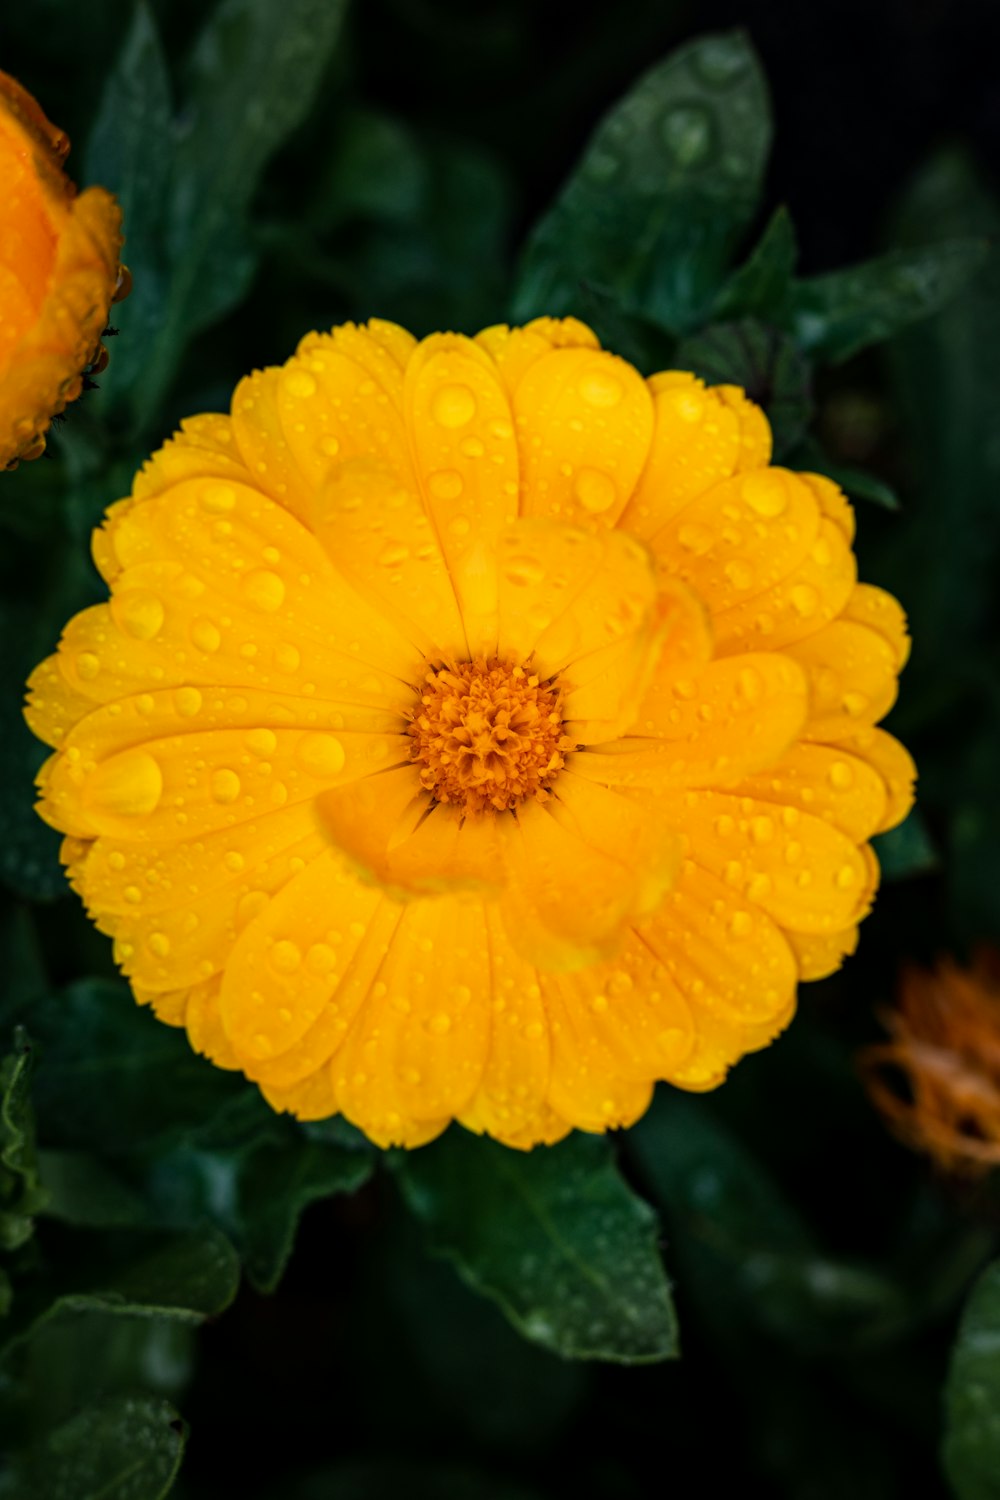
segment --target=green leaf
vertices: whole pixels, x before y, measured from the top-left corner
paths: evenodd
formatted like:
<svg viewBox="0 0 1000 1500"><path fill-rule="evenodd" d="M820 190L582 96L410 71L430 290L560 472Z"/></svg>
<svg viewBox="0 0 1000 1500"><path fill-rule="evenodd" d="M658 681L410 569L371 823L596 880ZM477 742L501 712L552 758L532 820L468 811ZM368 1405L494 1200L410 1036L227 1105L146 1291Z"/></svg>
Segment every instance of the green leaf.
<svg viewBox="0 0 1000 1500"><path fill-rule="evenodd" d="M46 1194L40 1183L34 1141L34 1122L30 1088L33 1059L32 1045L21 1027L15 1031L13 1051L0 1062L0 1250L9 1251L19 1248L30 1238L33 1231L33 1217L46 1203Z"/></svg>
<svg viewBox="0 0 1000 1500"><path fill-rule="evenodd" d="M940 861L924 819L918 810L914 809L897 827L876 837L872 842L884 880L906 879L927 874L939 867Z"/></svg>
<svg viewBox="0 0 1000 1500"><path fill-rule="evenodd" d="M749 397L764 409L773 430L776 459L786 455L799 444L813 413L810 366L791 340L777 329L748 318L734 323L714 324L680 342L675 352L676 367L694 372L709 383L733 383L743 388Z"/></svg>
<svg viewBox="0 0 1000 1500"><path fill-rule="evenodd" d="M609 1142L577 1134L556 1146L520 1153L453 1127L439 1142L397 1160L396 1166L405 1199L428 1230L431 1248L452 1260L468 1285L494 1299L523 1336L565 1357L639 1364L677 1355L676 1323L668 1285L656 1245L656 1219L647 1204L633 1194L617 1172Z"/></svg>
<svg viewBox="0 0 1000 1500"><path fill-rule="evenodd" d="M20 1280L12 1314L3 1327L4 1352L20 1344L43 1324L68 1312L102 1312L122 1316L167 1317L193 1324L224 1310L235 1296L239 1281L239 1262L230 1241L213 1229L175 1233L152 1230L82 1231L48 1225L45 1236L45 1268Z"/></svg>
<svg viewBox="0 0 1000 1500"><path fill-rule="evenodd" d="M787 208L782 205L777 209L759 242L748 259L732 276L720 293L711 311L711 320L716 323L749 316L776 323L780 322L785 311L798 254L797 241L793 224Z"/></svg>
<svg viewBox="0 0 1000 1500"><path fill-rule="evenodd" d="M121 313L122 336L130 341L130 354L109 366L104 409L127 404L139 427L149 424L171 382L185 348L195 334L224 315L245 296L257 262L247 227L247 213L266 165L308 113L341 28L347 0L220 0L200 33L186 69L182 108L171 121L163 58L148 11L140 8L103 100L90 164L109 188L126 196L131 209L125 232L141 257L134 271L149 279L133 310ZM150 161L148 181L143 175L146 159Z"/></svg>
<svg viewBox="0 0 1000 1500"><path fill-rule="evenodd" d="M174 1141L202 1142L206 1146L234 1135L242 1140L274 1119L255 1088L238 1075L224 1072L193 1052L183 1032L163 1025L150 1011L139 1008L123 983L85 980L35 1002L31 1009L32 1024L43 1057L36 1084L36 1102L45 1147L89 1150L111 1157Z"/></svg>
<svg viewBox="0 0 1000 1500"><path fill-rule="evenodd" d="M370 1177L374 1167L374 1154L348 1150L342 1147L304 1140L295 1148L265 1145L250 1157L239 1177L237 1213L237 1240L249 1279L260 1292L271 1292L278 1285L293 1247L299 1220L305 1208L319 1199L355 1191Z"/></svg>
<svg viewBox="0 0 1000 1500"><path fill-rule="evenodd" d="M706 1314L718 1324L746 1318L792 1346L812 1350L845 1350L875 1346L896 1334L908 1311L905 1296L893 1281L867 1266L824 1255L810 1230L752 1154L711 1115L709 1105L661 1088L652 1108L630 1133L630 1145L658 1199L667 1210L674 1248L685 1269L684 1282L689 1292L703 1301Z"/></svg>
<svg viewBox="0 0 1000 1500"><path fill-rule="evenodd" d="M771 139L770 113L766 85L753 49L741 32L705 37L682 48L651 70L599 125L579 164L555 203L530 236L522 261L513 303L513 318L520 321L535 315L578 312L581 285L591 283L620 295L626 307L650 317L669 331L684 332L702 321L720 286L731 256L755 214Z"/></svg>
<svg viewBox="0 0 1000 1500"><path fill-rule="evenodd" d="M796 282L791 292L788 324L802 348L829 362L843 361L867 346L887 339L945 306L986 261L990 245L982 239L956 239L917 249L900 249L859 266Z"/></svg>
<svg viewBox="0 0 1000 1500"><path fill-rule="evenodd" d="M881 478L865 470L832 461L814 438L806 437L789 457L789 466L795 469L825 475L840 487L852 499L869 501L890 512L900 511L901 504L896 492Z"/></svg>
<svg viewBox="0 0 1000 1500"><path fill-rule="evenodd" d="M174 1408L167 1401L118 1396L89 1406L47 1436L39 1448L20 1461L0 1491L4 1500L109 1500L159 1500L170 1491L181 1464L188 1431Z"/></svg>
<svg viewBox="0 0 1000 1500"><path fill-rule="evenodd" d="M975 1285L962 1316L952 1356L945 1392L946 1422L942 1456L944 1468L957 1500L996 1500L1000 1490L1000 1261L994 1261L983 1273Z"/></svg>
<svg viewBox="0 0 1000 1500"><path fill-rule="evenodd" d="M156 25L146 0L138 0L132 23L113 67L107 73L98 113L89 138L85 158L86 177L113 190L122 208L125 243L122 256L134 279L131 294L113 309L111 318L120 335L108 345L111 355L95 405L101 411L112 412L138 394L153 344L159 333L168 292L169 264L165 233L175 143L170 78Z"/></svg>

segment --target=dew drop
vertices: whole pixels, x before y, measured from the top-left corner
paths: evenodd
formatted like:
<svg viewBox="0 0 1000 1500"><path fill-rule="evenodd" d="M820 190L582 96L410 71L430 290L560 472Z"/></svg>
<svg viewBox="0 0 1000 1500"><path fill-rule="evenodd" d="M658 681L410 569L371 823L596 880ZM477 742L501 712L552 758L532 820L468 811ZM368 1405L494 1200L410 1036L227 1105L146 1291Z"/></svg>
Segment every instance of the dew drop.
<svg viewBox="0 0 1000 1500"><path fill-rule="evenodd" d="M239 776L232 770L228 768L220 768L213 773L210 781L211 795L216 802L225 805L233 803L240 794L241 784Z"/></svg>
<svg viewBox="0 0 1000 1500"><path fill-rule="evenodd" d="M431 411L434 419L446 428L457 428L469 422L476 413L476 399L469 387L461 384L450 384L442 387L435 393L431 405Z"/></svg>
<svg viewBox="0 0 1000 1500"><path fill-rule="evenodd" d="M112 614L119 627L133 637L143 641L152 639L159 633L164 621L164 607L160 599L150 591L142 589L130 589L113 596L111 603Z"/></svg>
<svg viewBox="0 0 1000 1500"><path fill-rule="evenodd" d="M713 546L714 534L709 527L696 523L686 523L678 529L678 540L683 548L697 555L703 555Z"/></svg>
<svg viewBox="0 0 1000 1500"><path fill-rule="evenodd" d="M669 404L670 409L684 422L694 424L703 417L705 404L704 397L696 390L692 389L678 388L668 392L664 398Z"/></svg>
<svg viewBox="0 0 1000 1500"><path fill-rule="evenodd" d="M741 910L735 912L730 920L729 929L731 935L738 938L747 936L751 932L753 925L753 920L749 912Z"/></svg>
<svg viewBox="0 0 1000 1500"><path fill-rule="evenodd" d="M331 458L335 458L340 452L341 445L339 440L335 436L327 435L319 439L318 448L322 455Z"/></svg>
<svg viewBox="0 0 1000 1500"><path fill-rule="evenodd" d="M282 643L275 648L274 655L275 666L282 672L292 673L298 670L301 662L301 654L297 647L289 643Z"/></svg>
<svg viewBox="0 0 1000 1500"><path fill-rule="evenodd" d="M320 942L310 946L306 955L306 968L315 975L320 976L328 974L336 967L336 954L333 948L326 943Z"/></svg>
<svg viewBox="0 0 1000 1500"><path fill-rule="evenodd" d="M433 497L442 500L454 500L463 492L464 482L460 473L453 469L443 469L432 472L428 479L428 489Z"/></svg>
<svg viewBox="0 0 1000 1500"><path fill-rule="evenodd" d="M245 737L245 743L248 749L253 753L260 756L265 756L273 753L277 745L277 737L273 730L265 727L250 730Z"/></svg>
<svg viewBox="0 0 1000 1500"><path fill-rule="evenodd" d="M321 778L337 775L343 768L346 758L344 748L340 740L328 733L314 733L305 735L296 748L296 757L299 763L308 774Z"/></svg>
<svg viewBox="0 0 1000 1500"><path fill-rule="evenodd" d="M619 404L623 396L623 390L620 382L611 372L596 364L582 375L578 388L580 396L588 405L599 408L610 408Z"/></svg>
<svg viewBox="0 0 1000 1500"><path fill-rule="evenodd" d="M285 938L276 942L270 952L270 961L275 970L283 974L294 973L300 966L302 959L301 951L295 943Z"/></svg>
<svg viewBox="0 0 1000 1500"><path fill-rule="evenodd" d="M177 689L173 695L173 703L176 711L182 717L188 718L197 715L202 707L203 701L201 692L193 686L186 686Z"/></svg>
<svg viewBox="0 0 1000 1500"><path fill-rule="evenodd" d="M788 497L785 485L781 476L773 470L762 470L746 475L741 483L741 495L752 510L767 518L773 518L782 514L787 508Z"/></svg>
<svg viewBox="0 0 1000 1500"><path fill-rule="evenodd" d="M754 573L752 568L745 560L737 559L732 559L725 566L725 575L735 589L744 590L750 588L754 580Z"/></svg>
<svg viewBox="0 0 1000 1500"><path fill-rule="evenodd" d="M839 790L846 790L851 786L854 780L854 775L849 763L838 759L831 766L828 773L828 779L831 786Z"/></svg>
<svg viewBox="0 0 1000 1500"><path fill-rule="evenodd" d="M428 1031L435 1035L445 1035L450 1031L452 1022L450 1016L444 1012L439 1012L433 1016L427 1021L426 1026Z"/></svg>
<svg viewBox="0 0 1000 1500"><path fill-rule="evenodd" d="M92 652L85 651L78 654L76 658L76 668L78 676L85 681L92 681L97 677L100 671L100 661L97 655Z"/></svg>
<svg viewBox="0 0 1000 1500"><path fill-rule="evenodd" d="M163 788L163 778L161 768L155 759L145 751L131 751L118 756L98 767L91 778L87 790L90 803L109 813L122 816L143 816L152 813L159 803Z"/></svg>
<svg viewBox="0 0 1000 1500"><path fill-rule="evenodd" d="M286 373L283 383L284 390L292 397L298 399L307 399L316 394L317 384L315 378L306 370L293 368Z"/></svg>
<svg viewBox="0 0 1000 1500"><path fill-rule="evenodd" d="M245 860L243 855L239 851L233 850L227 852L225 856L224 862L228 870L233 873L239 873L245 868Z"/></svg>
<svg viewBox="0 0 1000 1500"><path fill-rule="evenodd" d="M378 556L378 562L385 567L395 567L403 563L409 556L409 548L401 542L390 542Z"/></svg>
<svg viewBox="0 0 1000 1500"><path fill-rule="evenodd" d="M664 143L678 165L687 168L703 163L711 154L713 142L713 126L708 112L699 106L692 105L675 108L666 115L661 124L661 132Z"/></svg>
<svg viewBox="0 0 1000 1500"><path fill-rule="evenodd" d="M471 529L471 524L469 520L466 516L460 515L452 518L448 524L448 530L451 535L457 539L461 539L467 536Z"/></svg>
<svg viewBox="0 0 1000 1500"><path fill-rule="evenodd" d="M223 514L234 509L236 502L236 493L229 485L215 483L204 485L199 496L200 504L205 511L211 514Z"/></svg>
<svg viewBox="0 0 1000 1500"><path fill-rule="evenodd" d="M838 872L836 878L836 884L838 888L844 890L848 889L856 883L857 873L853 866L844 864Z"/></svg>
<svg viewBox="0 0 1000 1500"><path fill-rule="evenodd" d="M574 481L573 490L576 499L585 510L591 513L600 513L612 506L617 499L617 491L614 481L604 472L594 468L584 467L579 470Z"/></svg>
<svg viewBox="0 0 1000 1500"><path fill-rule="evenodd" d="M154 957L161 958L166 958L170 951L171 946L169 938L163 932L153 932L147 940L147 947Z"/></svg>
<svg viewBox="0 0 1000 1500"><path fill-rule="evenodd" d="M815 588L807 584L799 584L792 587L789 597L793 606L799 615L804 618L808 618L814 615L820 604L820 595Z"/></svg>
<svg viewBox="0 0 1000 1500"><path fill-rule="evenodd" d="M221 633L215 624L204 616L193 622L190 631L191 640L197 649L207 653L212 653L218 650L221 644Z"/></svg>
<svg viewBox="0 0 1000 1500"><path fill-rule="evenodd" d="M285 583L277 573L266 569L256 569L247 574L242 581L241 589L246 600L253 607L265 613L273 613L280 608L285 599L286 589Z"/></svg>
<svg viewBox="0 0 1000 1500"><path fill-rule="evenodd" d="M545 569L537 560L526 555L521 555L510 559L505 565L504 573L508 582L517 586L534 586L540 583L545 575Z"/></svg>
<svg viewBox="0 0 1000 1500"><path fill-rule="evenodd" d="M751 836L754 842L759 844L768 842L773 838L775 830L773 820L767 816L756 816L751 819L750 826Z"/></svg>

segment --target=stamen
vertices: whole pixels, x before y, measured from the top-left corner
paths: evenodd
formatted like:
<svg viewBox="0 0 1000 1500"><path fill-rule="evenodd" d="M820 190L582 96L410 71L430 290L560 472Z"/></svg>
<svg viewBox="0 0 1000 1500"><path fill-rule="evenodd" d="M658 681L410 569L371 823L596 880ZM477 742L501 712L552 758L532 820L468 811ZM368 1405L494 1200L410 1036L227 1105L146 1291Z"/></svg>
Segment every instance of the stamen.
<svg viewBox="0 0 1000 1500"><path fill-rule="evenodd" d="M414 740L412 759L418 764L421 783L439 802L459 805L467 815L489 810L505 812L529 797L544 801L573 743L563 732L561 688L518 666L494 658L433 669L426 674L419 708L413 714L409 732Z"/></svg>

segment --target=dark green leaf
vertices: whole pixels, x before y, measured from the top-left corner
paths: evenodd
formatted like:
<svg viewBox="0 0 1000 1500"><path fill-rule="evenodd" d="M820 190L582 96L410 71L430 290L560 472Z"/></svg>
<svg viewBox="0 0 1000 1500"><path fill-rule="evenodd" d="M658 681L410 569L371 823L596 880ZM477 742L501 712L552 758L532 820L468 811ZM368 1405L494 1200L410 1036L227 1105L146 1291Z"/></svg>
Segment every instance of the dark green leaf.
<svg viewBox="0 0 1000 1500"><path fill-rule="evenodd" d="M802 348L828 361L842 361L869 345L883 341L946 305L985 262L990 248L986 241L977 239L955 239L916 249L900 249L863 265L794 283L790 299L789 324Z"/></svg>
<svg viewBox="0 0 1000 1500"><path fill-rule="evenodd" d="M125 232L139 253L135 270L147 280L132 312L123 311L121 326L131 352L109 367L107 403L129 401L140 426L150 423L194 334L227 313L246 293L257 260L247 228L247 213L265 166L308 113L341 27L347 0L221 0L205 23L188 64L181 112L171 122L165 72L156 35L147 11L140 9L104 99L90 161L108 187L126 196L130 209Z"/></svg>
<svg viewBox="0 0 1000 1500"><path fill-rule="evenodd" d="M730 258L756 209L771 136L767 89L752 47L740 32L701 38L676 52L649 72L599 125L580 163L554 205L532 233L523 258L513 304L513 317L519 321L537 315L578 312L580 284L591 283L620 295L627 308L643 313L672 332L686 331L700 322L718 290Z"/></svg>
<svg viewBox="0 0 1000 1500"><path fill-rule="evenodd" d="M120 334L109 346L112 358L101 379L97 408L110 413L135 396L150 357L150 347L159 332L168 293L169 266L165 233L175 143L170 80L155 22L145 0L138 0L129 31L114 66L108 74L86 153L86 171L89 179L115 192L122 209L125 244L122 256L134 279L130 296L113 308L112 319Z"/></svg>
<svg viewBox="0 0 1000 1500"><path fill-rule="evenodd" d="M15 1033L13 1050L0 1063L0 1250L10 1251L18 1248L29 1239L33 1231L33 1217L45 1204L46 1196L39 1179L34 1139L34 1121L30 1088L34 1052L28 1036L20 1026Z"/></svg>
<svg viewBox="0 0 1000 1500"><path fill-rule="evenodd" d="M373 1155L303 1140L293 1150L283 1146L263 1146L248 1160L240 1176L237 1207L238 1243L248 1277L259 1290L270 1293L278 1285L292 1250L300 1216L309 1204L319 1199L356 1190L369 1178L374 1166Z"/></svg>
<svg viewBox="0 0 1000 1500"><path fill-rule="evenodd" d="M193 1323L221 1312L234 1298L239 1280L239 1261L228 1239L211 1229L178 1233L157 1231L127 1230L98 1233L50 1225L44 1237L44 1266L33 1276L21 1278L12 1313L3 1330L5 1350L19 1344L44 1323L67 1312L95 1311L124 1316L167 1317Z"/></svg>
<svg viewBox="0 0 1000 1500"><path fill-rule="evenodd" d="M963 1314L954 1347L945 1393L946 1425L942 1457L945 1469L957 1500L996 1500L1000 1490L1000 1261L993 1261L976 1283Z"/></svg>
<svg viewBox="0 0 1000 1500"><path fill-rule="evenodd" d="M906 1311L905 1297L892 1281L868 1267L823 1255L811 1232L754 1157L712 1115L706 1102L689 1100L669 1089L661 1089L652 1109L632 1131L629 1141L668 1216L676 1252L683 1259L689 1290L706 1299L712 1319L748 1318L796 1347L845 1349L876 1344L895 1333Z"/></svg>
<svg viewBox="0 0 1000 1500"><path fill-rule="evenodd" d="M790 339L776 329L750 318L734 323L712 325L681 342L674 353L677 367L695 373L710 383L733 383L743 388L749 397L764 409L773 430L776 459L787 455L801 440L812 414L810 366Z"/></svg>
<svg viewBox="0 0 1000 1500"><path fill-rule="evenodd" d="M785 312L798 252L794 227L788 210L782 205L775 212L758 244L746 262L732 276L717 298L711 312L711 321L718 322L750 316L774 323L780 322Z"/></svg>
<svg viewBox="0 0 1000 1500"><path fill-rule="evenodd" d="M940 861L925 822L919 811L914 809L899 826L875 838L873 845L884 878L888 880L904 879L927 874L938 868Z"/></svg>
<svg viewBox="0 0 1000 1500"><path fill-rule="evenodd" d="M578 1134L557 1145L522 1154L453 1127L440 1142L399 1159L397 1168L406 1201L427 1227L432 1248L451 1259L469 1285L495 1299L524 1336L566 1357L640 1364L677 1355L676 1325L669 1289L656 1244L656 1219L646 1203L633 1195L615 1169L610 1143Z"/></svg>
<svg viewBox="0 0 1000 1500"><path fill-rule="evenodd" d="M254 1088L238 1075L224 1073L192 1051L184 1033L162 1025L151 1012L139 1008L125 984L84 980L61 993L36 1002L30 1013L44 1062L38 1073L36 1099L46 1147L91 1150L113 1156L171 1140L201 1141L205 1146L234 1134L245 1142L255 1129L270 1123L274 1116Z"/></svg>
<svg viewBox="0 0 1000 1500"><path fill-rule="evenodd" d="M166 1401L117 1397L90 1406L48 1435L44 1443L18 1464L1 1492L4 1500L99 1500L161 1500L171 1489L183 1456L187 1431L177 1412Z"/></svg>
<svg viewBox="0 0 1000 1500"><path fill-rule="evenodd" d="M881 478L865 470L831 461L817 442L811 438L806 438L788 458L789 466L796 469L825 475L842 488L852 499L869 501L888 511L897 511L901 509L900 501L894 490Z"/></svg>

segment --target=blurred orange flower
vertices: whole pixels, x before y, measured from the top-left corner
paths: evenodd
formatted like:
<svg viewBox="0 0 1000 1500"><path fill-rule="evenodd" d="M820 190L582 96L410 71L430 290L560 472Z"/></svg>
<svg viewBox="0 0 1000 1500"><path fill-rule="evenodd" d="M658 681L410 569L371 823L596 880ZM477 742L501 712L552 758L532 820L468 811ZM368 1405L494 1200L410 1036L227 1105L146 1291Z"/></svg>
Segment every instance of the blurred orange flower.
<svg viewBox="0 0 1000 1500"><path fill-rule="evenodd" d="M870 1096L895 1134L908 1146L926 1152L947 1171L978 1174L1000 1163L1000 952L986 948L978 953L971 967L963 970L952 958L942 958L933 971L909 966L902 975L898 1006L883 1018L893 1040L865 1049L859 1059ZM905 1083L909 1096L899 1090L899 1081Z"/></svg>
<svg viewBox="0 0 1000 1500"><path fill-rule="evenodd" d="M32 96L10 76L0 72L0 174L5 194L4 217L0 240L0 468L10 467L22 458L35 458L43 451L50 420L81 393L85 368L99 369L106 357L99 342L113 301L127 289L127 274L119 264L121 240L119 206L106 190L96 186L78 195L62 166L69 149L69 139L50 123Z"/></svg>

